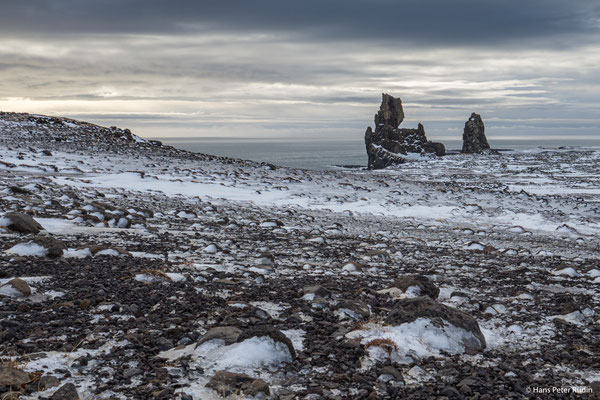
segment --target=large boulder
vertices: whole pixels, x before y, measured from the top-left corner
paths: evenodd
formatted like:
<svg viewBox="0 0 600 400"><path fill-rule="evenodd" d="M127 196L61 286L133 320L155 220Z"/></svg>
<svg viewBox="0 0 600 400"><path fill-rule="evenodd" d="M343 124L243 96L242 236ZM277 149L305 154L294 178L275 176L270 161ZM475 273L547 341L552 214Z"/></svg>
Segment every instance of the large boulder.
<svg viewBox="0 0 600 400"><path fill-rule="evenodd" d="M394 308L387 317L386 323L392 325L398 325L412 322L420 318L430 319L434 323L442 326L446 325L443 321L472 334L472 338L465 338L463 342L466 351L470 353L475 353L483 350L486 346L486 342L484 337L476 320L469 315L459 310L437 302L428 297L418 297L399 300Z"/></svg>
<svg viewBox="0 0 600 400"><path fill-rule="evenodd" d="M254 378L242 373L235 373L222 370L215 373L215 374L205 386L208 387L218 392L222 396L237 395L242 394L248 396L255 396L262 392L266 395L270 394L269 386L261 379Z"/></svg>
<svg viewBox="0 0 600 400"><path fill-rule="evenodd" d="M198 346L208 341L216 339L223 340L226 346L235 343L239 337L242 332L239 328L231 326L222 326L209 329L198 341Z"/></svg>
<svg viewBox="0 0 600 400"><path fill-rule="evenodd" d="M485 127L480 114L472 113L468 121L466 121L463 134L463 142L462 153L472 154L473 153L482 153L490 149L485 133Z"/></svg>
<svg viewBox="0 0 600 400"><path fill-rule="evenodd" d="M16 368L8 366L0 366L0 387L13 387L16 389L23 385L28 384L31 380L28 373Z"/></svg>
<svg viewBox="0 0 600 400"><path fill-rule="evenodd" d="M296 358L296 353L292 343L290 339L286 336L279 330L271 326L265 325L261 325L252 327L247 330L243 331L237 338L237 342L241 342L247 339L255 337L269 337L276 342L280 342L286 345L292 358Z"/></svg>
<svg viewBox="0 0 600 400"><path fill-rule="evenodd" d="M31 295L31 289L27 282L20 278L14 278L8 282L6 283L12 285L10 286L20 292L23 296L27 297Z"/></svg>
<svg viewBox="0 0 600 400"><path fill-rule="evenodd" d="M50 400L79 400L80 397L74 384L72 383L67 383L62 386L56 391L53 394L50 398Z"/></svg>
<svg viewBox="0 0 600 400"><path fill-rule="evenodd" d="M404 114L401 99L382 93L382 102L379 110L375 117L375 131L368 127L365 134L365 143L368 156L368 169L375 169L384 168L391 165L404 163L406 160L405 156L409 153L416 153L420 154L429 153L442 157L445 153L444 144L428 141L422 124L418 124L417 129L397 128L404 119Z"/></svg>
<svg viewBox="0 0 600 400"><path fill-rule="evenodd" d="M43 230L44 228L28 214L20 213L7 213L4 217L0 219L1 225L6 226L10 230L17 232L24 233L31 233L36 234Z"/></svg>
<svg viewBox="0 0 600 400"><path fill-rule="evenodd" d="M406 275L402 276L397 279L392 283L392 287L400 289L405 293L410 287L414 287L418 288L419 295L431 297L432 299L436 299L438 296L440 291L438 287L430 281L428 277L421 275L414 274L410 275Z"/></svg>
<svg viewBox="0 0 600 400"><path fill-rule="evenodd" d="M62 257L63 253L67 248L65 243L51 236L47 235L37 235L33 240L33 242L47 249L49 257Z"/></svg>

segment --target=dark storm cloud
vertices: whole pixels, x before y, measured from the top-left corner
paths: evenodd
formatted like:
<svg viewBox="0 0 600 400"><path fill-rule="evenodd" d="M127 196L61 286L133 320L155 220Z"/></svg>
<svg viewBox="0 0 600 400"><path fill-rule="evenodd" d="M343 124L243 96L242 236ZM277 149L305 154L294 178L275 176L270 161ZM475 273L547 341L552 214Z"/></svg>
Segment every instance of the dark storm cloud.
<svg viewBox="0 0 600 400"><path fill-rule="evenodd" d="M567 45L573 41L564 39L571 35L597 33L599 29L600 5L590 0L455 0L309 0L299 1L263 0L246 1L234 0L207 1L181 0L168 1L158 0L99 0L93 1L71 0L9 0L1 2L0 11L0 32L7 34L55 34L176 33L191 31L230 32L262 32L285 35L295 39L310 38L314 40L370 40L386 42L410 42L442 45L450 43L499 44L531 39L549 39L548 44Z"/></svg>

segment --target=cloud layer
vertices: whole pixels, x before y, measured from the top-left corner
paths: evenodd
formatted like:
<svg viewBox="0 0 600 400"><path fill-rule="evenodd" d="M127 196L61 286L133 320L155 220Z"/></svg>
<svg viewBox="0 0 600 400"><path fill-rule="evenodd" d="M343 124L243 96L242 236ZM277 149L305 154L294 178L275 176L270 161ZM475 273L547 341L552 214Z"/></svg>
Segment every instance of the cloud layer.
<svg viewBox="0 0 600 400"><path fill-rule="evenodd" d="M590 137L600 133L600 82L600 7L588 1L496 1L488 0L432 1L309 1L292 3L260 0L251 2L145 1L41 1L5 2L0 19L0 109L67 115L102 123L132 127L145 136L228 136L361 137L377 108L381 91L403 97L409 125L421 120L432 138L460 135L462 125L472 110L482 114L492 136Z"/></svg>

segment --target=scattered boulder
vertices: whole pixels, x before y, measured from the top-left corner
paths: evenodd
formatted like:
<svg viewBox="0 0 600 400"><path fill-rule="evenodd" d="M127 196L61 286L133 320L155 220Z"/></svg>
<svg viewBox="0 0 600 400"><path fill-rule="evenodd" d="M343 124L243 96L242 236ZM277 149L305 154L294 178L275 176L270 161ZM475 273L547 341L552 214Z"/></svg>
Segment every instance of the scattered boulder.
<svg viewBox="0 0 600 400"><path fill-rule="evenodd" d="M19 278L14 278L7 283L11 285L11 287L12 287L17 290L21 293L26 297L30 296L31 294L31 289L27 282Z"/></svg>
<svg viewBox="0 0 600 400"><path fill-rule="evenodd" d="M271 326L265 325L260 325L251 328L242 332L238 337L237 342L241 342L247 339L255 337L268 337L272 338L276 342L280 342L286 345L293 359L296 357L296 353L292 343L290 339L286 336L279 330Z"/></svg>
<svg viewBox="0 0 600 400"><path fill-rule="evenodd" d="M472 154L473 153L482 153L490 148L485 135L485 127L480 114L472 113L468 121L466 121L463 134L463 142L462 153Z"/></svg>
<svg viewBox="0 0 600 400"><path fill-rule="evenodd" d="M432 283L426 276L413 274L414 275L408 275L402 276L397 279L392 283L392 287L400 289L405 292L411 287L419 287L419 295L427 296L433 299L437 298L439 294L439 288Z"/></svg>
<svg viewBox="0 0 600 400"><path fill-rule="evenodd" d="M50 398L50 400L79 400L80 398L76 388L73 383L67 383L60 387Z"/></svg>
<svg viewBox="0 0 600 400"><path fill-rule="evenodd" d="M15 185L13 186L9 186L9 188L14 194L18 194L29 195L33 193L29 190Z"/></svg>
<svg viewBox="0 0 600 400"><path fill-rule="evenodd" d="M18 387L25 384L29 383L31 380L28 373L22 370L12 367L0 367L0 387L6 386L7 387Z"/></svg>
<svg viewBox="0 0 600 400"><path fill-rule="evenodd" d="M36 234L43 230L44 228L28 214L20 213L9 213L4 216L3 220L6 219L5 225L8 229L16 232L25 233L31 233Z"/></svg>
<svg viewBox="0 0 600 400"><path fill-rule="evenodd" d="M264 380L251 377L249 375L238 373L223 371L217 371L206 386L218 392L220 395L225 396L242 393L248 396L255 396L262 392L266 395L270 395L269 387Z"/></svg>
<svg viewBox="0 0 600 400"><path fill-rule="evenodd" d="M61 257L64 251L68 248L63 242L51 236L47 235L39 235L34 238L33 242L47 249L49 257Z"/></svg>
<svg viewBox="0 0 600 400"><path fill-rule="evenodd" d="M43 375L38 383L39 389L43 391L44 390L59 386L61 384L60 383L59 379L52 375Z"/></svg>
<svg viewBox="0 0 600 400"><path fill-rule="evenodd" d="M391 165L404 163L406 159L401 155L405 156L409 153L431 153L442 157L445 153L445 146L441 143L435 143L427 140L423 125L419 123L416 129L397 128L404 119L404 114L401 99L382 93L382 102L379 110L375 117L375 131L368 127L365 134L365 142L368 155L368 169L375 169L384 168Z"/></svg>
<svg viewBox="0 0 600 400"><path fill-rule="evenodd" d="M399 382L403 382L403 377L400 371L397 370L397 369L390 365L388 365L380 369L379 373L380 377L382 375L387 375L391 376L395 380Z"/></svg>
<svg viewBox="0 0 600 400"><path fill-rule="evenodd" d="M231 326L222 326L220 327L215 327L210 329L199 339L198 344L199 345L211 340L215 339L219 339L224 341L226 346L237 342L239 337L242 332L239 328Z"/></svg>
<svg viewBox="0 0 600 400"><path fill-rule="evenodd" d="M370 309L368 305L362 302L356 300L342 299L337 303L335 308L348 314L353 318L357 320L368 320L371 314Z"/></svg>
<svg viewBox="0 0 600 400"><path fill-rule="evenodd" d="M482 351L486 346L486 342L484 337L476 320L467 314L459 310L437 302L428 297L417 297L397 301L396 306L390 313L386 319L386 323L393 325L397 325L405 323L409 323L420 318L427 318L440 325L444 325L442 320L466 331L473 335L473 340L464 339L463 344L467 352L472 353Z"/></svg>

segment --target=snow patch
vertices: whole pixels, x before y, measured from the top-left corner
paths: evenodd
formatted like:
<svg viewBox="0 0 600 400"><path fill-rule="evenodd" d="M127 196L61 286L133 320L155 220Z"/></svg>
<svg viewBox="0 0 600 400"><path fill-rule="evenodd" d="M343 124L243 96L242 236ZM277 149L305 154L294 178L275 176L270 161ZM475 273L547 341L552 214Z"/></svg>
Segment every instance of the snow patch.
<svg viewBox="0 0 600 400"><path fill-rule="evenodd" d="M20 256L39 256L43 257L48 255L48 250L42 246L36 243L30 242L28 243L20 243L16 245L5 251L8 254L12 254Z"/></svg>

